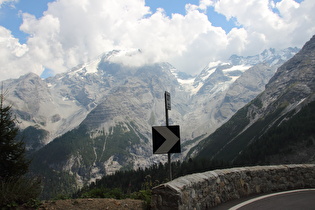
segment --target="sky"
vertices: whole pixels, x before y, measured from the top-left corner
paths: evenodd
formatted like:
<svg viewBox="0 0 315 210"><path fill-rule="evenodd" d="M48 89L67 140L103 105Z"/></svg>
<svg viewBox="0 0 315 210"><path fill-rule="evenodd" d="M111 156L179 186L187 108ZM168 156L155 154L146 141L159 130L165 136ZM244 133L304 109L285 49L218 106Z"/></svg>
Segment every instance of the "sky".
<svg viewBox="0 0 315 210"><path fill-rule="evenodd" d="M103 53L113 50L142 51L132 56L121 56L112 61L130 66L138 66L162 62L169 62L179 70L195 76L210 62L219 60L225 61L233 54L245 56L257 54L268 48L283 49L289 47L302 47L315 33L315 0L309 0L144 0L0 0L0 81L11 78L17 78L29 72L33 72L44 77L64 72L80 64L91 61Z"/></svg>

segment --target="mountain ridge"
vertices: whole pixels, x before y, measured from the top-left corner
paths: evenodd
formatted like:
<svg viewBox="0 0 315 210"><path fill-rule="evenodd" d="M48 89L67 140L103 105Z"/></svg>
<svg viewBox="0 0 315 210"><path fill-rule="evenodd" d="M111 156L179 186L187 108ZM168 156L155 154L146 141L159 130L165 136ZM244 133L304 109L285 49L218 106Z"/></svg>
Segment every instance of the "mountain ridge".
<svg viewBox="0 0 315 210"><path fill-rule="evenodd" d="M197 157L222 159L232 161L240 155L243 149L247 148L253 142L259 141L259 138L268 132L269 128L278 126L283 122L288 121L305 106L314 100L314 95L315 87L314 83L315 71L315 36L313 36L298 53L280 67L278 69L275 75L270 80L266 87L265 91L260 94L248 104L233 115L231 119L203 141L200 145L194 149L199 151L191 151L190 154L198 154ZM230 133L226 135L228 129Z"/></svg>
<svg viewBox="0 0 315 210"><path fill-rule="evenodd" d="M55 185L60 187L58 179L62 174L62 180L69 182L69 190L73 190L102 176L123 169L133 169L168 160L165 155L158 156L152 155L151 126L156 125L165 125L164 106L164 90L170 92L172 96L172 109L169 116L170 124L181 124L182 154L174 157L178 160L186 156L190 149L196 145L202 140L202 136L208 135L225 122L240 108L263 90L265 84L284 60L279 60L279 63L263 61L259 58L271 58L272 52L267 56L256 56L257 66L244 65L246 58L239 57L238 65L219 61L216 65L209 64L195 79L188 75L183 75L169 63L162 63L137 67L124 66L110 61L117 52L113 52L101 55L94 61L77 66L66 73L60 74L43 80L34 75L29 75L34 77L8 81L9 93L8 101L13 104L13 108L23 128L21 135L34 140L26 142L28 149L33 155L32 171L45 174L51 183L46 183L45 190L53 189ZM14 95L24 93L29 88L35 92L28 94L27 103ZM33 104L36 108L30 113L23 108ZM32 100L32 96L37 95L41 97L49 96L43 100ZM292 48L286 55L289 59L296 49ZM42 86L42 90L36 90L36 83ZM279 57L276 53L273 57ZM252 63L254 58L250 57ZM26 117L20 114L25 113Z"/></svg>

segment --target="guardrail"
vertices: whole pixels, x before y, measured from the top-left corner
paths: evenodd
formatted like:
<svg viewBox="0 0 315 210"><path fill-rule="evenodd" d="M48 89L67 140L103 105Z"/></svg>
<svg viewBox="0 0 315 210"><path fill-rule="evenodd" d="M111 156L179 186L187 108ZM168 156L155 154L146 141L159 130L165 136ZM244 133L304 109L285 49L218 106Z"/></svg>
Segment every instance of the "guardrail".
<svg viewBox="0 0 315 210"><path fill-rule="evenodd" d="M188 210L193 209L207 209L227 201L247 196L256 194L274 192L286 190L305 188L315 188L315 164L296 164L293 165L258 166L226 169L210 171L202 173L198 173L185 176L178 178L166 183L153 188L151 204L152 209L161 209L165 210L170 209Z"/></svg>

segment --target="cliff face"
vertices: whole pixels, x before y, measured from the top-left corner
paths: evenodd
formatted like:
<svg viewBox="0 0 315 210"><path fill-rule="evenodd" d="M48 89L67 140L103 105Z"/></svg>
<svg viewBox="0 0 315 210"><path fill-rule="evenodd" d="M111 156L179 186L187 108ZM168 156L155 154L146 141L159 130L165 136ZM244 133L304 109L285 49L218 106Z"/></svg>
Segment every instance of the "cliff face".
<svg viewBox="0 0 315 210"><path fill-rule="evenodd" d="M311 40L307 42L299 53L298 53L291 59L282 65L266 86L266 91L263 93L261 101L270 101L267 105L274 101L278 101L276 104L288 102L289 104L293 104L302 100L312 100L312 95L314 94L315 86L314 75L315 77L315 36L313 36Z"/></svg>

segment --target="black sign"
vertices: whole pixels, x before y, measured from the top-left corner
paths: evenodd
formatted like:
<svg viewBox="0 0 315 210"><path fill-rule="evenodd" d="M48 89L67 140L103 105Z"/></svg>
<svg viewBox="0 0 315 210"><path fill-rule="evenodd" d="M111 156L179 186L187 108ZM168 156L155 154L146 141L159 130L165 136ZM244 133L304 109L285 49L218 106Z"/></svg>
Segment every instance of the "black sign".
<svg viewBox="0 0 315 210"><path fill-rule="evenodd" d="M171 97L169 92L165 91L165 98L166 108L167 110L171 110Z"/></svg>
<svg viewBox="0 0 315 210"><path fill-rule="evenodd" d="M178 125L173 125L175 126L154 126L152 127L153 147L153 153L156 154L178 153L182 152L181 151L180 142L180 129Z"/></svg>

